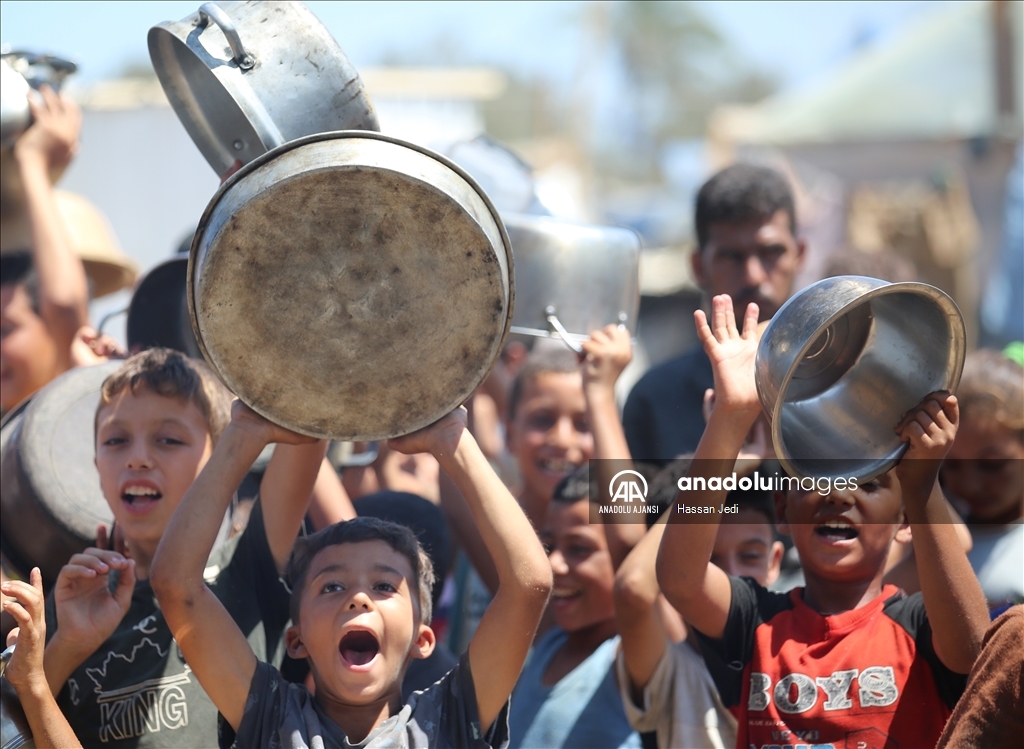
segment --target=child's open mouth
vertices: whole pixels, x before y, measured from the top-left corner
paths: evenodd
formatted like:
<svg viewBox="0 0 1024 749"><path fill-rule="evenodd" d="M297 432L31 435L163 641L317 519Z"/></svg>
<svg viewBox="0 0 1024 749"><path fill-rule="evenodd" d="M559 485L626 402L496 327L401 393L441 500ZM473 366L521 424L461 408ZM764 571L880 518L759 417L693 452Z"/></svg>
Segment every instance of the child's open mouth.
<svg viewBox="0 0 1024 749"><path fill-rule="evenodd" d="M578 589L558 588L556 587L552 592L550 601L552 605L557 608L566 606L574 602L582 596L583 591Z"/></svg>
<svg viewBox="0 0 1024 749"><path fill-rule="evenodd" d="M374 634L365 630L353 630L346 634L342 639L339 645L339 650L343 659L349 666L358 668L367 666L374 660L380 649L378 641Z"/></svg>
<svg viewBox="0 0 1024 749"><path fill-rule="evenodd" d="M830 521L817 526L814 532L819 536L830 542L836 542L849 541L857 538L858 534L857 530L851 525L845 522L837 521Z"/></svg>
<svg viewBox="0 0 1024 749"><path fill-rule="evenodd" d="M154 488L146 486L129 486L123 492L121 498L124 503L128 506L129 511L136 512L143 512L147 510L154 504L162 498L162 493L158 490Z"/></svg>

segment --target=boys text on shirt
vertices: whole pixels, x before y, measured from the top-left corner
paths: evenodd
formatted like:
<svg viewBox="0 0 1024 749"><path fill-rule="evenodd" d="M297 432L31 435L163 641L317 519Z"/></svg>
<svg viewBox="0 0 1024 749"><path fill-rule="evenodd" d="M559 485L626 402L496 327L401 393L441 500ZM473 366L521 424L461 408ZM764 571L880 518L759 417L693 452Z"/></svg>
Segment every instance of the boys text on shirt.
<svg viewBox="0 0 1024 749"><path fill-rule="evenodd" d="M806 744L820 747L893 746L934 746L966 682L966 675L956 674L943 665L933 650L932 634L920 592L910 596L888 584L876 598L860 608L825 617L805 604L801 587L784 594L770 592L749 578L731 578L732 601L723 639L712 639L698 633L701 650L723 701L738 719L738 747L759 747Z"/></svg>
<svg viewBox="0 0 1024 749"><path fill-rule="evenodd" d="M218 747L218 713L180 652L165 621L148 580L138 580L135 585L130 606L115 632L75 670L57 697L58 704L84 747L159 749L166 747ZM212 555L207 568L208 584L246 636L257 658L279 664L284 654L283 634L289 619L289 592L280 578L267 541L258 499L245 530ZM52 594L46 605L48 638L59 626Z"/></svg>

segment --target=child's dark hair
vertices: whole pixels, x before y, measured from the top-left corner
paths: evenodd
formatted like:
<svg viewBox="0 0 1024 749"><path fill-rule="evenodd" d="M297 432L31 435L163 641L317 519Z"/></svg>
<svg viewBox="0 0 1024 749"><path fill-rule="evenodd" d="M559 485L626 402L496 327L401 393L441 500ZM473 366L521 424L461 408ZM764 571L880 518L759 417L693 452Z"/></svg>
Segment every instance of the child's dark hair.
<svg viewBox="0 0 1024 749"><path fill-rule="evenodd" d="M578 501L591 498L589 465L585 464L576 469L559 481L553 492L552 501L567 504L572 504Z"/></svg>
<svg viewBox="0 0 1024 749"><path fill-rule="evenodd" d="M710 225L722 223L734 224L757 220L767 220L782 209L787 214L792 234L796 236L797 226L793 194L788 182L782 174L769 168L747 164L735 164L715 174L700 189L696 200L695 223L699 252L707 245Z"/></svg>
<svg viewBox="0 0 1024 749"><path fill-rule="evenodd" d="M978 349L967 356L960 384L956 393L962 418L969 414L972 419L988 422L994 422L1016 433L1018 438L1024 441L1024 367L1009 358L999 351L987 349Z"/></svg>
<svg viewBox="0 0 1024 749"><path fill-rule="evenodd" d="M580 372L580 364L576 354L563 346L558 348L542 348L531 353L522 368L518 373L514 381L510 392L508 406L508 420L512 421L515 417L518 406L528 385L539 376L546 373L567 374Z"/></svg>
<svg viewBox="0 0 1024 749"><path fill-rule="evenodd" d="M303 592L310 565L316 554L326 548L333 546L379 540L384 542L408 560L413 572L414 599L418 602L422 623L429 624L432 617L432 607L431 592L434 581L434 573L431 561L419 543L414 532L405 526L371 517L359 517L352 520L337 523L308 536L297 539L286 574L291 590L290 613L293 624L298 622Z"/></svg>
<svg viewBox="0 0 1024 749"><path fill-rule="evenodd" d="M32 263L31 254L24 252L13 252L0 255L0 285L7 286L22 286L28 296L31 308L35 314L39 315L41 307L40 300L38 278Z"/></svg>
<svg viewBox="0 0 1024 749"><path fill-rule="evenodd" d="M94 437L98 429L99 413L126 389L135 394L142 386L161 396L189 401L196 405L208 424L211 440L215 444L230 420L231 395L207 366L202 362L192 359L177 351L165 348L152 348L131 356L104 381L94 423Z"/></svg>

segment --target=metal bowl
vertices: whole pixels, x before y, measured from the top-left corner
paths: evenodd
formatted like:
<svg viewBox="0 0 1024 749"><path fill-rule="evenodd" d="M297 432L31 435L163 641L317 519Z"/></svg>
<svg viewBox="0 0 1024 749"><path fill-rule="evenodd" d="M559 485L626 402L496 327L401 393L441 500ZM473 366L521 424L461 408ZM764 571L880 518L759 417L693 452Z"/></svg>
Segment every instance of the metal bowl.
<svg viewBox="0 0 1024 749"><path fill-rule="evenodd" d="M887 471L899 461L907 447L894 432L895 425L931 391L956 391L965 358L965 327L961 313L951 298L939 289L923 283L894 283L858 276L840 276L819 281L793 296L776 314L762 335L757 354L755 377L761 404L771 420L774 448L784 468L793 476L854 477L863 483Z"/></svg>

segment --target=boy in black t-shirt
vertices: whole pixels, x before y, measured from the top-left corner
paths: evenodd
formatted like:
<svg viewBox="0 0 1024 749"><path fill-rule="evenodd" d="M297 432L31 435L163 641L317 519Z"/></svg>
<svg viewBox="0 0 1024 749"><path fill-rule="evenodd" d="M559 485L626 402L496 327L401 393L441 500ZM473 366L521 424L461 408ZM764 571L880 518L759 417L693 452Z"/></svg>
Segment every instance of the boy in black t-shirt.
<svg viewBox="0 0 1024 749"><path fill-rule="evenodd" d="M410 659L428 657L436 642L429 624L429 565L410 531L389 523L361 518L323 530L298 549L292 578L294 622L286 634L290 656L309 659L316 694L286 683L268 666L259 663L241 631L203 581L203 564L235 485L267 442L297 442L304 439L271 424L236 402L231 423L202 474L195 481L169 525L154 562L153 584L176 640L207 693L238 735L239 745L277 747L372 745L431 747L481 746L507 742L507 701L525 660L551 587L551 572L542 547L525 515L490 466L466 427L466 411L459 409L424 430L388 442L391 448L404 453L430 452L458 486L494 560L500 585L459 665L442 680L402 705L401 681Z"/></svg>
<svg viewBox="0 0 1024 749"><path fill-rule="evenodd" d="M955 438L958 421L957 399L948 393L931 393L894 428L909 447L896 469L852 489L792 491L776 494L779 531L792 534L806 576L806 586L784 594L771 593L748 578L730 577L709 560L719 522L713 510L723 504L725 490L688 492L684 503L709 509L698 522L670 522L662 539L657 562L658 581L664 594L699 635L702 652L724 703L739 720L737 746L752 747L792 744L827 746L934 746L979 649L987 622L986 603L959 541L937 482L938 465ZM691 467L691 478L728 477L747 433L761 411L753 376L757 341L757 306L749 304L741 333L737 328L730 298L715 296L710 326L702 310L695 313L698 333L714 369L716 402ZM910 596L882 583L889 549L894 538L909 539L911 530L922 593Z"/></svg>

